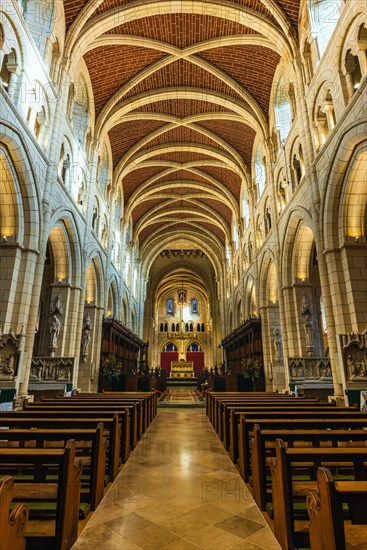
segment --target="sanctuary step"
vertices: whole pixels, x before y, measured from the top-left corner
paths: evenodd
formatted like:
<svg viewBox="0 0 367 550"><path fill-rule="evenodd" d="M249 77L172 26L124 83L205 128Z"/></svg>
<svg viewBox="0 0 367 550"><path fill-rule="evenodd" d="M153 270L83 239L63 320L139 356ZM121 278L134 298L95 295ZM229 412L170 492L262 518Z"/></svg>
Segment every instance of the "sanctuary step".
<svg viewBox="0 0 367 550"><path fill-rule="evenodd" d="M196 387L197 385L197 378L192 377L194 378L167 378L167 386L174 387L185 386Z"/></svg>

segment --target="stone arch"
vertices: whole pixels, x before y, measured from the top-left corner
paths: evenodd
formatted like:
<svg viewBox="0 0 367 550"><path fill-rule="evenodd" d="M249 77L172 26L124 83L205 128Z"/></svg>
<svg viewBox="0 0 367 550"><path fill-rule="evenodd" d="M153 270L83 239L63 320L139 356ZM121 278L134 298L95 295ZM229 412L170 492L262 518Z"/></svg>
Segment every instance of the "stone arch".
<svg viewBox="0 0 367 550"><path fill-rule="evenodd" d="M24 232L24 217L23 200L16 172L13 164L6 148L0 144L0 235L3 242L23 242Z"/></svg>
<svg viewBox="0 0 367 550"><path fill-rule="evenodd" d="M366 314L367 290L365 279L367 248L367 191L365 173L367 154L367 141L361 132L362 128L351 128L337 148L328 175L324 202L322 206L322 224L324 235L324 246L327 251L326 258L329 273L338 272L340 276L330 279L330 290L334 308L338 306L338 296L347 296L340 315L335 319L338 332L342 334L349 330L363 331L367 322Z"/></svg>
<svg viewBox="0 0 367 550"><path fill-rule="evenodd" d="M20 37L11 19L2 11L0 14L0 62L1 84L8 94L11 99L16 103L18 96L20 75L24 65L24 48Z"/></svg>
<svg viewBox="0 0 367 550"><path fill-rule="evenodd" d="M352 165L353 161L358 155L358 150L362 153L367 143L365 135L365 125L360 125L351 125L335 148L335 153L330 162L325 179L327 183L324 194L324 198L321 207L321 221L325 248L336 248L340 245L341 234L344 233L339 222L340 209L340 205L347 200L347 180L345 176ZM360 204L364 204L362 200Z"/></svg>
<svg viewBox="0 0 367 550"><path fill-rule="evenodd" d="M290 212L284 233L285 237L281 253L281 282L282 286L287 286L292 284L294 275L293 262L294 245L298 228L299 228L300 224L307 226L313 231L312 221L308 211L300 207L294 209Z"/></svg>
<svg viewBox="0 0 367 550"><path fill-rule="evenodd" d="M122 319L121 319L123 324L126 326L128 325L128 319L127 321L128 313L128 303L127 296L125 295L122 300Z"/></svg>
<svg viewBox="0 0 367 550"><path fill-rule="evenodd" d="M63 208L58 208L53 213L53 215L50 221L50 227L53 228L54 226L61 227L65 236L66 240L70 263L69 268L69 283L76 286L81 286L82 270L81 236L75 219L74 213ZM57 245L55 241L55 248Z"/></svg>
<svg viewBox="0 0 367 550"><path fill-rule="evenodd" d="M0 123L1 138L0 145L0 158L3 165L1 172L1 194L3 194L5 183L8 178L11 178L12 183L7 183L10 194L7 198L3 195L1 201L8 201L12 205L13 213L16 217L17 226L16 231L17 236L14 242L18 242L26 248L39 249L40 232L42 228L42 221L39 215L41 210L38 189L35 183L34 169L27 148L24 146L22 137L9 125L4 125ZM5 236L2 233L0 237Z"/></svg>
<svg viewBox="0 0 367 550"><path fill-rule="evenodd" d="M316 152L323 146L326 141L329 134L333 129L335 127L336 121L334 106L332 92L329 82L323 82L320 86L315 99L313 109L314 143L315 141Z"/></svg>
<svg viewBox="0 0 367 550"><path fill-rule="evenodd" d="M117 318L119 317L118 312L118 282L116 278L114 276L110 282L108 292L108 296L107 315L110 317Z"/></svg>
<svg viewBox="0 0 367 550"><path fill-rule="evenodd" d="M277 84L275 89L274 106L276 126L279 132L280 139L281 143L285 141L289 133L291 127L292 121L292 113L291 104L289 98L289 86L286 81L283 74L278 78Z"/></svg>
<svg viewBox="0 0 367 550"><path fill-rule="evenodd" d="M340 49L340 73L345 92L344 97L347 105L353 96L358 89L363 77L367 74L367 56L366 52L367 46L367 29L366 31L367 22L365 14L358 14L349 26L348 30L343 39Z"/></svg>
<svg viewBox="0 0 367 550"><path fill-rule="evenodd" d="M354 151L345 175L341 197L338 220L342 220L339 229L339 240L342 245L345 239L352 239L356 242L366 242L367 232L367 182L366 177L367 155L367 141Z"/></svg>
<svg viewBox="0 0 367 550"><path fill-rule="evenodd" d="M326 333L323 328L321 307L322 299L322 289L318 264L318 258L314 235L314 229L308 214L300 209L296 209L291 213L288 223L282 258L282 280L284 305L287 321L287 341L288 351L291 357L305 357L309 355L323 356L328 346Z"/></svg>
<svg viewBox="0 0 367 550"><path fill-rule="evenodd" d="M245 318L249 318L252 317L257 316L257 306L256 287L255 280L253 276L249 274L246 281L245 290Z"/></svg>
<svg viewBox="0 0 367 550"><path fill-rule="evenodd" d="M240 296L238 295L237 294L236 303L236 325L238 326L244 319L243 314L242 301Z"/></svg>

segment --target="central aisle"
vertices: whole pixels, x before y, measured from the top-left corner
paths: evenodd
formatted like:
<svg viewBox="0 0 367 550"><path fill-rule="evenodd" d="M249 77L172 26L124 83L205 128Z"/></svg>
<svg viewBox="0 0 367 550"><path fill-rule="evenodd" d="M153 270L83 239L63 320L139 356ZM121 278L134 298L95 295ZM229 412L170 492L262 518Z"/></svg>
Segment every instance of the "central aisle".
<svg viewBox="0 0 367 550"><path fill-rule="evenodd" d="M216 550L258 550L262 548L268 550L281 549L223 448L205 414L205 409L160 409L157 416L82 533L72 550L94 550L100 547L104 550L193 550L197 549Z"/></svg>

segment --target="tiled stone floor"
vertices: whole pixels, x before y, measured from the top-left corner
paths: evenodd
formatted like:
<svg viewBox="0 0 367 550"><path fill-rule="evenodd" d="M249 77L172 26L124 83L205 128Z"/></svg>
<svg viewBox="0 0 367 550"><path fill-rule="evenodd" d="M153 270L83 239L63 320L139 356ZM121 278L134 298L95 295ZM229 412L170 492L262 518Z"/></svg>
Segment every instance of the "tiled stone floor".
<svg viewBox="0 0 367 550"><path fill-rule="evenodd" d="M195 387L184 386L182 387L172 387L168 388L166 392L160 396L158 403L159 407L163 406L180 405L188 405L190 406L194 404L205 407L205 403L201 395L197 391Z"/></svg>
<svg viewBox="0 0 367 550"><path fill-rule="evenodd" d="M193 550L197 549L216 550L273 550L281 549L223 448L205 415L205 410L169 408L159 410L156 418L131 456L75 544L72 550L159 550Z"/></svg>

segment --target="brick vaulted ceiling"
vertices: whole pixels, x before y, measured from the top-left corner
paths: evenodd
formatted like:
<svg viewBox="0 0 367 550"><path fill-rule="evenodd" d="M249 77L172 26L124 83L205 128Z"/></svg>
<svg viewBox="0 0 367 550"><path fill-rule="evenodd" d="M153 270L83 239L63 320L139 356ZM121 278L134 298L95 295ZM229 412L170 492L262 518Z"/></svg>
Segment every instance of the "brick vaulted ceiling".
<svg viewBox="0 0 367 550"><path fill-rule="evenodd" d="M300 0L228 0L224 3L213 0L172 1L166 0L64 0L67 38L71 50L83 56L91 81L95 115L95 137L98 142L108 139L111 147L115 186L121 186L124 194L124 216L131 216L134 228L134 238L146 246L155 235L162 238L195 231L196 239L201 232L206 241L211 234L216 245L230 237L232 221L240 216L241 189L250 183L254 140L259 133L267 140L270 96L275 72L281 58L297 40L297 27Z"/></svg>

